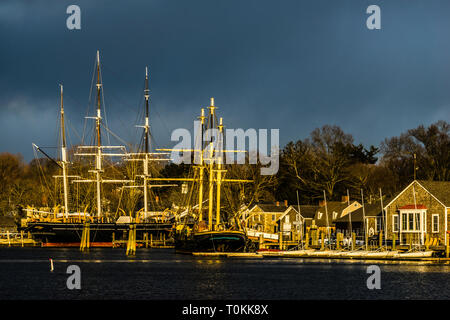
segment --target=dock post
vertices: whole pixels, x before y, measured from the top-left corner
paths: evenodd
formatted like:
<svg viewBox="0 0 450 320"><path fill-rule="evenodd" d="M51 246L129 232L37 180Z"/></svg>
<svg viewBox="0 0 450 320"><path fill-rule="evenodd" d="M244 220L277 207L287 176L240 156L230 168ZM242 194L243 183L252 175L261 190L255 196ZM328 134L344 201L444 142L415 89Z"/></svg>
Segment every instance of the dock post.
<svg viewBox="0 0 450 320"><path fill-rule="evenodd" d="M166 244L166 237L164 232L163 234L163 245L165 248Z"/></svg>
<svg viewBox="0 0 450 320"><path fill-rule="evenodd" d="M383 234L381 230L380 229L379 236L379 248L382 248L382 244Z"/></svg>
<svg viewBox="0 0 450 320"><path fill-rule="evenodd" d="M365 233L365 238L364 236L365 242L364 240L365 244L365 250L368 251L369 246L368 239L368 235L366 231Z"/></svg>
<svg viewBox="0 0 450 320"><path fill-rule="evenodd" d="M321 246L320 250L324 250L325 245L324 244L325 240L324 242L324 231L321 231L320 238L321 236Z"/></svg>
<svg viewBox="0 0 450 320"><path fill-rule="evenodd" d="M425 246L427 251L429 250L430 244L429 234L427 232L425 242Z"/></svg>
<svg viewBox="0 0 450 320"><path fill-rule="evenodd" d="M11 246L10 237L9 231L7 229L7 236L8 246Z"/></svg>
<svg viewBox="0 0 450 320"><path fill-rule="evenodd" d="M450 256L450 237L447 237L446 248L446 258L449 258Z"/></svg>
<svg viewBox="0 0 450 320"><path fill-rule="evenodd" d="M126 255L134 255L136 252L136 227L134 224L130 224L129 228L130 228L129 232L129 236L128 240L127 245Z"/></svg>
<svg viewBox="0 0 450 320"><path fill-rule="evenodd" d="M308 249L309 245L309 232L310 231L306 232L305 237L305 249Z"/></svg>
<svg viewBox="0 0 450 320"><path fill-rule="evenodd" d="M279 232L279 249L282 250L283 250L283 245L282 232Z"/></svg>
<svg viewBox="0 0 450 320"><path fill-rule="evenodd" d="M355 250L356 240L356 233L354 232L352 232L351 248L352 251Z"/></svg>
<svg viewBox="0 0 450 320"><path fill-rule="evenodd" d="M113 232L112 235L112 246L114 249L115 243L115 232Z"/></svg>
<svg viewBox="0 0 450 320"><path fill-rule="evenodd" d="M21 244L23 248L24 246L24 233L22 229L21 231Z"/></svg>
<svg viewBox="0 0 450 320"><path fill-rule="evenodd" d="M153 235L151 232L150 237L150 247L153 247Z"/></svg>
<svg viewBox="0 0 450 320"><path fill-rule="evenodd" d="M413 249L412 248L412 234L408 234L408 240L409 250Z"/></svg>
<svg viewBox="0 0 450 320"><path fill-rule="evenodd" d="M147 249L148 247L148 232L144 233L145 245Z"/></svg>
<svg viewBox="0 0 450 320"><path fill-rule="evenodd" d="M336 250L340 250L340 243L341 233L337 233L336 236Z"/></svg>
<svg viewBox="0 0 450 320"><path fill-rule="evenodd" d="M80 246L80 251L84 251L85 249L89 249L90 245L90 233L89 228L90 230L89 224L90 226L89 222L85 222L83 228L81 241Z"/></svg>
<svg viewBox="0 0 450 320"><path fill-rule="evenodd" d="M263 237L262 232L259 236L259 249L263 249Z"/></svg>
<svg viewBox="0 0 450 320"><path fill-rule="evenodd" d="M392 235L392 250L395 251L396 247L396 235L394 232Z"/></svg>

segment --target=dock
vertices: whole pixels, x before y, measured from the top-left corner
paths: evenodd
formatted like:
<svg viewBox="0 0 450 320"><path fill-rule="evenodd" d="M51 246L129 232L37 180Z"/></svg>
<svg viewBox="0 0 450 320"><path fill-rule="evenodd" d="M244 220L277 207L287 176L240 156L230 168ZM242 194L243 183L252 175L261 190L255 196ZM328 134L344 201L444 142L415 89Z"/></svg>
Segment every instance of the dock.
<svg viewBox="0 0 450 320"><path fill-rule="evenodd" d="M208 257L216 257L237 258L263 258L263 255L260 254L255 252L256 253L247 253L243 252L243 253L238 252L234 253L220 252L194 252L191 254L195 256Z"/></svg>

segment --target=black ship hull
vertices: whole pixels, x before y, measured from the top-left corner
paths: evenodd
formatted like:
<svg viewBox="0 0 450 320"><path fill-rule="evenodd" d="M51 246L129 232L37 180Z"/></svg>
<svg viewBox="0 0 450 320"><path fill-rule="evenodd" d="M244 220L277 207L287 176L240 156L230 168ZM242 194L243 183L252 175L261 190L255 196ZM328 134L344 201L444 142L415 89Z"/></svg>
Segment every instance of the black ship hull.
<svg viewBox="0 0 450 320"><path fill-rule="evenodd" d="M60 244L73 244L80 243L82 238L84 223L65 223L43 222L29 222L26 227L20 229L26 232L30 232L33 239L45 245ZM128 239L128 232L130 229L130 224L102 223L89 223L89 234L91 243L103 243L105 244ZM144 234L148 233L148 240L151 237L156 240L164 238L169 239L172 228L172 224L164 223L136 223L136 239L140 240L144 238Z"/></svg>
<svg viewBox="0 0 450 320"><path fill-rule="evenodd" d="M245 233L241 231L209 231L205 232L199 232L187 237L179 234L175 239L175 247L176 251L189 253L194 252L243 252L245 249L247 241L247 237Z"/></svg>

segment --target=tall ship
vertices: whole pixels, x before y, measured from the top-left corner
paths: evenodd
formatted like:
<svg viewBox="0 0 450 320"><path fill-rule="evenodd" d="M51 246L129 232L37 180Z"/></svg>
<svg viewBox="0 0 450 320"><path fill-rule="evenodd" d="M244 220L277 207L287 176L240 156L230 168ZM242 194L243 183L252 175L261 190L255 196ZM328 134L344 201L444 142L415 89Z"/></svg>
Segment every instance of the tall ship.
<svg viewBox="0 0 450 320"><path fill-rule="evenodd" d="M61 84L60 117L60 161L54 160L41 148L34 144L35 149L39 151L58 167L61 174L53 177L62 185L63 193L62 202L52 208L44 208L26 207L26 217L20 223L19 229L31 234L34 240L41 242L43 246L79 246L82 241L88 241L91 247L108 247L123 242L128 238L131 231L135 233L134 237L140 239L169 240L173 224L173 214L169 209L157 204L150 210L151 197L153 188L163 188L175 185L156 185L149 183L152 176L149 164L168 162L167 153L151 152L150 146L151 140L149 121L149 101L150 97L148 69L146 67L144 97L144 124L139 126L142 130L143 142L136 152L129 152L124 145L103 145L103 131L111 132L102 117L102 107L103 87L101 73L100 55L97 50L95 71L96 115L86 118L94 121L94 135L90 144L77 146L70 162L66 140L63 88ZM104 188L120 194L119 204L114 212L110 209L104 196ZM75 193L78 195L83 189L90 201L84 201L85 207L80 210L79 204L75 205ZM135 202L127 212L120 205L128 201ZM143 194L143 207L137 211L138 198ZM79 170L74 174L75 166Z"/></svg>
<svg viewBox="0 0 450 320"><path fill-rule="evenodd" d="M227 196L224 185L230 183L245 183L252 182L252 180L236 179L227 178L227 170L225 166L224 155L228 152L246 152L242 150L224 150L224 127L222 118L217 118L213 97L206 116L205 109L201 109L200 121L193 122L199 124L196 132L194 149L158 149L162 151L167 151L194 154L194 163L190 178L155 178L151 180L182 181L186 184L186 201L183 207L183 211L178 215L176 229L174 233L175 249L179 252L242 252L246 250L249 241L247 237L245 228L240 219L240 211L223 201L223 196ZM188 182L191 187L187 188Z"/></svg>

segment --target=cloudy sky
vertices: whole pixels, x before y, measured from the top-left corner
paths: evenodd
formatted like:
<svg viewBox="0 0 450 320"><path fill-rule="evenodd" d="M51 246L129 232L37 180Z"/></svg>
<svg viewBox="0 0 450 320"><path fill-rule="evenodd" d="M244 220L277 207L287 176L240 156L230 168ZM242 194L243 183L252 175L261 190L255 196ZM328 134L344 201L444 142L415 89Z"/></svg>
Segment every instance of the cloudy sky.
<svg viewBox="0 0 450 320"><path fill-rule="evenodd" d="M170 146L170 133L176 128L191 128L200 108L208 105L210 96L214 98L228 128L280 128L280 143L306 138L314 128L327 124L336 124L355 137L355 143L378 145L383 139L420 125L450 119L450 36L449 1L290 0L275 1L261 0L220 0L79 1L46 1L2 0L0 8L0 152L21 153L27 161L33 158L32 142L45 147L50 154L56 145L59 104L59 82L64 84L67 123L70 143L78 143L83 134L84 117L93 113L89 97L96 50L101 52L105 102L109 127L125 141L138 143L139 136L134 126L141 111L144 68L148 64L151 74L151 123L157 146ZM381 30L368 30L366 26L366 7L375 3L381 7ZM68 30L66 26L66 7L76 3L81 9L81 30Z"/></svg>

